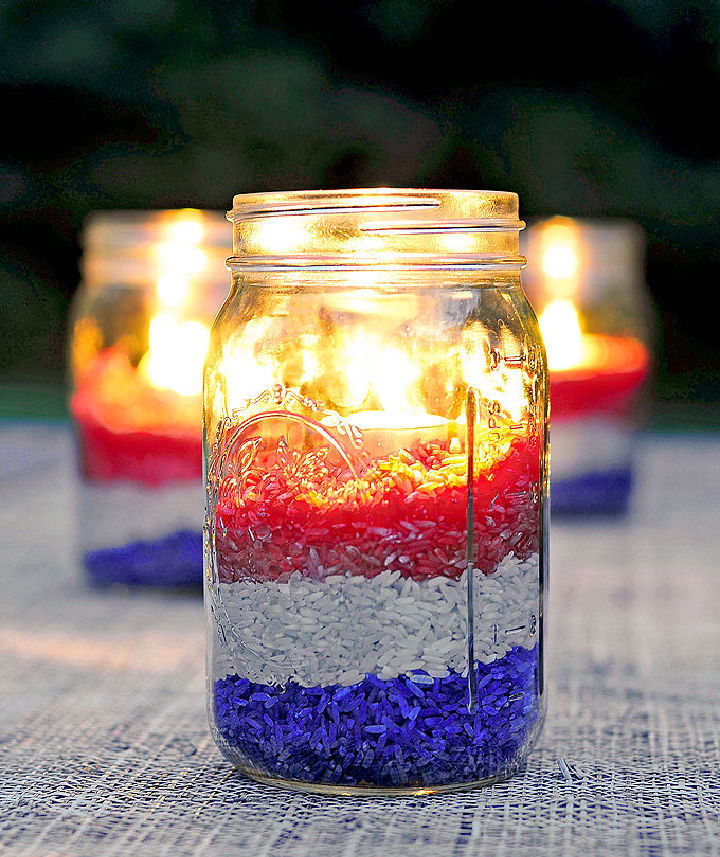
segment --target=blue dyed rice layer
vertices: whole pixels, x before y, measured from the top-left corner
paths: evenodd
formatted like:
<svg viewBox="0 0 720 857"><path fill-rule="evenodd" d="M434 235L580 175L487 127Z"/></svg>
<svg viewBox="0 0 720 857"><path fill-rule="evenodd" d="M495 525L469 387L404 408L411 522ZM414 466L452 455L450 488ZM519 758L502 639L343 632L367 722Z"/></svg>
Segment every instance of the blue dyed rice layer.
<svg viewBox="0 0 720 857"><path fill-rule="evenodd" d="M622 514L627 512L633 484L633 474L629 468L620 468L612 470L593 472L566 478L553 480L551 488L551 507L553 513L564 515L601 514Z"/></svg>
<svg viewBox="0 0 720 857"><path fill-rule="evenodd" d="M293 682L281 687L256 684L236 675L216 681L214 707L216 724L225 753L240 767L250 767L267 776L319 784L362 785L390 788L458 784L504 775L513 769L540 715L537 648L514 647L501 659L474 667L479 696L474 712L468 712L468 680L457 672L435 680L421 672L384 681L369 673L362 682L351 686L304 687Z"/></svg>
<svg viewBox="0 0 720 857"><path fill-rule="evenodd" d="M92 582L99 584L122 584L132 586L171 587L198 587L202 585L202 572L203 554L201 533L194 530L179 530L152 541L139 541L120 546L93 550L84 555L84 565Z"/></svg>

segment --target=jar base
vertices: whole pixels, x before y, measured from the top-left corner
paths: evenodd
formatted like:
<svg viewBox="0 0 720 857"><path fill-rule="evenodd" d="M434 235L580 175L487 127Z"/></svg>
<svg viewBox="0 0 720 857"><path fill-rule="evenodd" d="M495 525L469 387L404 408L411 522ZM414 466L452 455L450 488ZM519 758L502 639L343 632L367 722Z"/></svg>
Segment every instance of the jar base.
<svg viewBox="0 0 720 857"><path fill-rule="evenodd" d="M263 784L303 793L336 797L415 797L470 790L504 782L520 771L524 765L519 764L500 774L471 782L447 784L400 787L395 788L354 785L342 785L326 783L314 783L266 775L248 767L236 766L235 770L240 774Z"/></svg>

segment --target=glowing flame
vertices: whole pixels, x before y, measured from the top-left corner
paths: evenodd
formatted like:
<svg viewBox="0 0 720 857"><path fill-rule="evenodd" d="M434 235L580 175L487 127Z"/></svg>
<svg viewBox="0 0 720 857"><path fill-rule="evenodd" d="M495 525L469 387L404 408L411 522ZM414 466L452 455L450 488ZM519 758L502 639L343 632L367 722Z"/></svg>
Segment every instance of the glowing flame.
<svg viewBox="0 0 720 857"><path fill-rule="evenodd" d="M166 242L170 244L179 245L196 245L203 242L205 231L202 220L202 213L192 209L182 210L181 216L177 219L173 219L166 224Z"/></svg>
<svg viewBox="0 0 720 857"><path fill-rule="evenodd" d="M355 331L347 336L341 345L338 353L345 390L341 404L349 408L358 408L369 398L374 398L383 410L413 414L420 410L413 398L413 389L420 376L421 367L399 346L384 344L380 337L363 331Z"/></svg>
<svg viewBox="0 0 720 857"><path fill-rule="evenodd" d="M149 330L149 349L141 361L139 370L154 388L171 390L183 396L198 396L202 389L203 366L209 342L209 329L202 323L195 320L179 320L167 313L160 313L151 320Z"/></svg>
<svg viewBox="0 0 720 857"><path fill-rule="evenodd" d="M555 279L565 279L573 276L577 271L579 266L578 257L574 246L567 244L555 244L548 247L544 252L542 258L542 268L544 273L548 276Z"/></svg>
<svg viewBox="0 0 720 857"><path fill-rule="evenodd" d="M205 231L200 212L188 210L183 212L181 218L169 220L164 226L164 239L155 246L154 250L158 272L156 291L158 303L161 308L177 308L182 306L191 298L191 287L193 278L207 269L210 263L209 254L199 246L205 238Z"/></svg>
<svg viewBox="0 0 720 857"><path fill-rule="evenodd" d="M578 229L574 222L568 218L553 218L541 227L540 238L540 248L541 268L546 277L559 280L572 278L579 272L581 261L581 252Z"/></svg>
<svg viewBox="0 0 720 857"><path fill-rule="evenodd" d="M202 372L209 341L209 328L198 320L178 318L175 312L183 309L193 297L192 288L195 277L207 269L209 262L209 254L199 246L205 238L205 229L200 212L189 209L164 223L164 240L156 244L154 250L158 271L156 283L157 314L151 319L149 327L149 348L138 369L150 385L159 390L169 390L188 397L200 395L202 388Z"/></svg>
<svg viewBox="0 0 720 857"><path fill-rule="evenodd" d="M373 295L368 289L357 296L361 306L355 315L365 322L347 330L332 328L330 335L306 332L297 336L291 349L286 348L286 335L282 315L249 319L225 344L221 358L223 389L209 390L207 395L216 397L218 413L245 408L257 399L257 408L266 407L267 401L261 394L279 384L339 411L350 422L365 430L422 429L447 425L447 418L428 412L428 373L444 358L430 341L424 348L417 348L412 341L399 338L395 324L379 330L362 299ZM449 358L446 396L452 398L463 383L475 387L492 411L518 423L527 417L529 402L526 373L514 362L496 361L488 345L489 331L481 324L465 333L463 347ZM521 343L505 329L497 342L497 348L510 355L522 353ZM464 369L462 379L454 374L459 361Z"/></svg>
<svg viewBox="0 0 720 857"><path fill-rule="evenodd" d="M208 255L204 250L197 246L173 242L164 242L157 245L156 250L156 257L160 271L170 273L197 274L202 272L206 269L208 262Z"/></svg>
<svg viewBox="0 0 720 857"><path fill-rule="evenodd" d="M420 376L420 367L412 361L409 355L396 346L381 346L368 352L370 375L370 387L384 409L416 411L417 407L412 401L412 389Z"/></svg>
<svg viewBox="0 0 720 857"><path fill-rule="evenodd" d="M573 302L568 299L554 299L547 304L541 314L539 320L540 326L548 357L548 367L553 370L559 370L571 368L582 363L583 357L583 335L577 310Z"/></svg>
<svg viewBox="0 0 720 857"><path fill-rule="evenodd" d="M580 277L584 262L584 253L579 229L572 219L556 217L534 228L533 232L537 238L537 243L531 248L532 256L539 260L539 267L542 273L541 286L546 299L576 297L581 281Z"/></svg>
<svg viewBox="0 0 720 857"><path fill-rule="evenodd" d="M177 308L182 306L187 300L190 294L190 278L182 273L171 272L158 275L157 281L157 296L159 304L165 307L172 308Z"/></svg>

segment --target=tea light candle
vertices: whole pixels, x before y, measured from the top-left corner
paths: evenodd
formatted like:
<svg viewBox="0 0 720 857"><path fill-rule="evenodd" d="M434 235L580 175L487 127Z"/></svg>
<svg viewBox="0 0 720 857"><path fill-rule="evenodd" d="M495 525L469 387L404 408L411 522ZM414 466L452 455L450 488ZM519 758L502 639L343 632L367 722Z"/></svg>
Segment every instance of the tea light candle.
<svg viewBox="0 0 720 857"><path fill-rule="evenodd" d="M408 447L413 443L434 441L443 442L448 439L450 422L445 418L418 411L409 413L400 411L396 412L379 410L370 410L354 413L347 418L347 422L362 432L364 448L374 457L388 454L392 450Z"/></svg>

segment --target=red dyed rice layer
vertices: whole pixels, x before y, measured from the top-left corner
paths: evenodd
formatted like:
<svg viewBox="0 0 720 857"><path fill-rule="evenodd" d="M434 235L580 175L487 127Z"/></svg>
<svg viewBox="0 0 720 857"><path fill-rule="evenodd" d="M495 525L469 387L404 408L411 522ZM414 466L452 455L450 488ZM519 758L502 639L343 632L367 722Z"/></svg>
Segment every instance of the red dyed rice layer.
<svg viewBox="0 0 720 857"><path fill-rule="evenodd" d="M338 572L373 577L386 568L399 570L402 576L420 580L443 575L457 580L466 566L467 464L464 455L451 455L448 443L422 443L371 464L361 478L353 478L341 464L333 465L315 452L303 459L286 451L266 456L244 475L240 488L232 478L222 484L216 514L219 579L227 583L246 578L257 580L286 580L294 570L318 580ZM540 446L536 437L509 440L505 456L493 461L477 462L474 484L474 563L489 575L511 551L522 560L538 550L539 501L538 496Z"/></svg>

